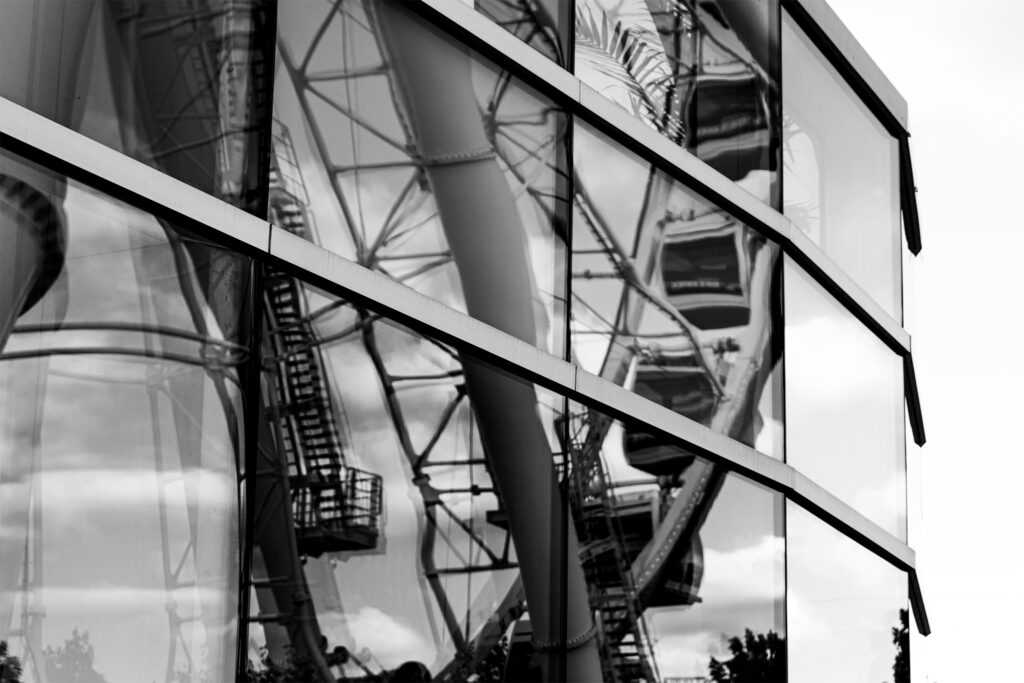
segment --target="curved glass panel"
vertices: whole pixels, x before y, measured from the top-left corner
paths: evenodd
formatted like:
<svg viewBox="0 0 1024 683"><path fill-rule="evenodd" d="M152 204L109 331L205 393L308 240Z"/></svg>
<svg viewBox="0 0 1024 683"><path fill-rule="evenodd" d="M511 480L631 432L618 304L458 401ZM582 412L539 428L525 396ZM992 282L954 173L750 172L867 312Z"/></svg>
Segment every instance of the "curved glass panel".
<svg viewBox="0 0 1024 683"><path fill-rule="evenodd" d="M0 95L41 115L133 157L176 178L255 214L264 211L266 192L265 150L269 139L269 100L267 94L270 71L274 4L268 0L197 0L185 3L174 0L149 0L127 3L92 0L21 0L0 5Z"/></svg>
<svg viewBox="0 0 1024 683"><path fill-rule="evenodd" d="M779 248L737 220L704 201L687 188L585 126L575 126L571 334L573 360L587 370L774 457L782 458L783 426L781 368L782 353L779 290ZM675 473L680 465L678 448L661 448L659 439L632 432L626 434L628 454L633 465L655 475Z"/></svg>
<svg viewBox="0 0 1024 683"><path fill-rule="evenodd" d="M276 224L560 357L565 350L565 151L567 117L547 102L393 2L289 3L280 4L279 76L275 88L275 108L281 124L275 140L270 218Z"/></svg>
<svg viewBox="0 0 1024 683"><path fill-rule="evenodd" d="M250 274L249 259L211 247L185 232L97 192L5 154L0 181L0 489L0 638L22 662L25 681L105 680L114 683L160 680L233 680L237 642L239 543L238 462L244 425L238 367L247 358L245 294ZM60 192L42 192L31 182L42 176Z"/></svg>
<svg viewBox="0 0 1024 683"><path fill-rule="evenodd" d="M906 479L905 432L902 359L884 344L856 318L787 258L784 265L786 373L786 461L901 540L906 540Z"/></svg>
<svg viewBox="0 0 1024 683"><path fill-rule="evenodd" d="M894 567L790 501L786 506L787 622L789 637L789 683L810 683L828 680L838 683L862 683L866 681L889 683L910 683L908 588L906 573Z"/></svg>
<svg viewBox="0 0 1024 683"><path fill-rule="evenodd" d="M778 166L778 39L779 5L777 1L749 2L734 0L699 2L688 0L576 0L575 73L587 85L622 106L675 143L687 149L771 206L779 208L777 180Z"/></svg>
<svg viewBox="0 0 1024 683"><path fill-rule="evenodd" d="M782 33L784 181L784 214L812 239L888 312L901 320L900 194L899 189L898 144L788 15L784 16Z"/></svg>

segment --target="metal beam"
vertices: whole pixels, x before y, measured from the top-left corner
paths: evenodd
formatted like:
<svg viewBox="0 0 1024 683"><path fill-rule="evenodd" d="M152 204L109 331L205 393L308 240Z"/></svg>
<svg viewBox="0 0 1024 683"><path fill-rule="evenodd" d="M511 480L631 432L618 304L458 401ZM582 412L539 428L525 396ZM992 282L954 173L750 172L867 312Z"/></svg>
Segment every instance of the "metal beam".
<svg viewBox="0 0 1024 683"><path fill-rule="evenodd" d="M0 147L14 151L131 204L182 225L213 242L241 250L335 295L365 306L512 374L578 401L616 418L645 424L696 453L786 495L819 518L851 536L857 542L904 571L915 572L914 550L792 468L728 437L553 356L390 279L250 215L0 97Z"/></svg>

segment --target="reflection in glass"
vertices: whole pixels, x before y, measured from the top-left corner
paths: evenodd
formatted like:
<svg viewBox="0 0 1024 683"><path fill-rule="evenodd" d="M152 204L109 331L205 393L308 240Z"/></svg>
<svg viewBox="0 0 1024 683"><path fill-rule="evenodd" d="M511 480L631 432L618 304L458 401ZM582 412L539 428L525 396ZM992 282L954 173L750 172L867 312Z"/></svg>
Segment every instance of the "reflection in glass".
<svg viewBox="0 0 1024 683"><path fill-rule="evenodd" d="M582 81L690 151L764 201L777 207L778 135L778 73L777 46L779 7L777 0L762 2L670 0L576 0L575 45L575 72Z"/></svg>
<svg viewBox="0 0 1024 683"><path fill-rule="evenodd" d="M563 0L475 0L474 4L477 10L564 68L567 63L566 47L568 40L570 3ZM470 3L474 0L463 0Z"/></svg>
<svg viewBox="0 0 1024 683"><path fill-rule="evenodd" d="M94 652L89 667L110 682L232 680L237 642L239 539L238 463L244 426L238 368L248 356L245 299L251 265L246 258L220 250L124 204L5 153L0 178L0 544L0 637L22 661L25 681L60 683L75 652ZM46 178L60 193L45 193L23 179Z"/></svg>
<svg viewBox="0 0 1024 683"><path fill-rule="evenodd" d="M453 350L390 323L369 311L326 296L281 272L268 276L264 385L268 419L260 437L262 473L258 486L253 612L249 658L254 677L265 667L317 668L321 676L397 675L399 669L427 668L439 680L460 681L489 670L508 652L510 631L526 608L516 555L482 442L482 429L468 398L466 373ZM303 605L292 599L295 594L309 594L312 601Z"/></svg>
<svg viewBox="0 0 1024 683"><path fill-rule="evenodd" d="M897 537L906 540L906 468L902 360L787 257L784 265L786 374L786 458L788 463Z"/></svg>
<svg viewBox="0 0 1024 683"><path fill-rule="evenodd" d="M792 503L787 503L787 618L789 638L789 683L815 683L826 680L838 683L860 683L867 681L889 683L908 683L909 655L905 642L894 638L893 631L906 629L907 614L907 575Z"/></svg>
<svg viewBox="0 0 1024 683"><path fill-rule="evenodd" d="M631 680L629 670L640 671L647 653L651 666L642 680L702 679L735 664L730 639L751 633L772 641L760 659L753 657L743 680L785 681L784 554L781 496L665 443L661 450L675 448L687 464L671 476L653 477L629 464L628 426L612 423L604 416L575 406L571 417L568 485L592 607L601 617L603 651L624 680Z"/></svg>
<svg viewBox="0 0 1024 683"><path fill-rule="evenodd" d="M276 193L289 198L310 198L308 202L282 203L271 212L273 222L554 354L564 355L565 226L564 147L567 119L555 107L392 2L286 3L280 5L279 72L275 89L275 107L282 131L275 143Z"/></svg>
<svg viewBox="0 0 1024 683"><path fill-rule="evenodd" d="M269 140L267 83L274 5L268 0L197 0L185 3L174 0L150 0L129 3L92 0L21 0L0 5L0 43L5 57L0 62L0 95L37 113L140 160L184 182L254 213L261 213L265 197L264 151Z"/></svg>
<svg viewBox="0 0 1024 683"><path fill-rule="evenodd" d="M249 656L254 674L267 664L300 667L317 658L332 676L394 675L400 667L425 668L438 680L525 680L546 674L549 679L656 680L658 676L707 676L713 662L732 662L729 637L751 632L773 640L764 667L772 672L784 661L782 497L681 451L671 459L682 464L670 475L656 477L630 464L624 436L630 429L347 302L330 297L279 272L269 276L264 364L269 422L259 449L265 466L277 461L278 490L288 492L283 506L265 494L257 503L257 517L269 526L281 520L296 533L297 544L262 542L258 531L253 625ZM380 482L379 515L367 515L339 470ZM308 592L312 598L303 622L313 633L301 634L277 601L281 595ZM283 325L271 299L286 281L299 300L296 319ZM302 491L337 481L335 502L309 494L310 516L302 518ZM318 377L318 387L300 407L290 395L299 378L308 387ZM304 432L312 423L332 446L318 455ZM557 477L573 522L562 537L560 518L563 501ZM564 619L569 640L584 647L561 647L557 626ZM351 523L332 526L322 513L336 510ZM317 415L289 424L291 417L313 404ZM287 576L270 568L293 564ZM289 367L302 367L303 378L290 374Z"/></svg>
<svg viewBox="0 0 1024 683"><path fill-rule="evenodd" d="M783 101L784 129L784 212L888 312L901 319L901 278L898 144L788 15L784 15L782 30L782 59L785 82Z"/></svg>
<svg viewBox="0 0 1024 683"><path fill-rule="evenodd" d="M778 247L727 214L698 198L693 192L581 124L575 128L575 182L572 258L572 351L574 360L587 370L774 457L782 458L781 342ZM654 475L675 474L684 465L679 448L663 446L661 438L630 428L623 434L630 463Z"/></svg>

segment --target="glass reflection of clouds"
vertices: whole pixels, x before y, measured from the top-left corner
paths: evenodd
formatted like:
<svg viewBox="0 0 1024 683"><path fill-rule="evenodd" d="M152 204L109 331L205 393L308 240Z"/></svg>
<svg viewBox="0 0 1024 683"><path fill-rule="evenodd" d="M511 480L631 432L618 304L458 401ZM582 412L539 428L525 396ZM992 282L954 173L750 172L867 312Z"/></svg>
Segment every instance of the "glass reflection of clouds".
<svg viewBox="0 0 1024 683"><path fill-rule="evenodd" d="M900 320L902 307L900 239L901 231L898 156L898 143L785 12L782 27L782 60L785 82L783 99L784 213L834 260L889 313Z"/></svg>
<svg viewBox="0 0 1024 683"><path fill-rule="evenodd" d="M787 462L899 538L906 539L906 474L902 360L803 272L787 259L784 266L785 302Z"/></svg>
<svg viewBox="0 0 1024 683"><path fill-rule="evenodd" d="M16 318L0 355L0 526L0 635L23 660L28 681L42 681L46 648L62 647L75 630L86 631L95 650L95 667L113 683L157 679L179 674L233 677L237 622L238 530L237 446L241 430L237 370L245 354L239 340L245 277L220 283L217 306L208 306L211 267L248 274L248 260L205 245L147 215L89 189L50 177L62 196L49 196L62 210L67 226L62 275L33 306ZM24 162L5 156L5 169L15 172Z"/></svg>
<svg viewBox="0 0 1024 683"><path fill-rule="evenodd" d="M907 575L895 568L792 503L787 503L787 619L789 638L789 682L808 683L825 680L847 683L878 681L885 683L907 683L893 680L896 651L891 630L900 626L900 611L907 609Z"/></svg>

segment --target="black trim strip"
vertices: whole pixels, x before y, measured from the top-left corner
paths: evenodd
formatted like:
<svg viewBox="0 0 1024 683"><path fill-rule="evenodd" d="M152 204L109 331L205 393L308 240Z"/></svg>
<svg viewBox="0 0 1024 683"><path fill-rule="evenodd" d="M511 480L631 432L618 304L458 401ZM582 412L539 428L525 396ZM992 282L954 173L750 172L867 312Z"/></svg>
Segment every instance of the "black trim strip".
<svg viewBox="0 0 1024 683"><path fill-rule="evenodd" d="M923 636L928 636L931 632L930 624L922 591L920 585L916 569L908 571L908 588L910 601L915 620L919 633Z"/></svg>
<svg viewBox="0 0 1024 683"><path fill-rule="evenodd" d="M901 206L908 249L916 256L920 253L922 246L916 195L917 190L914 179L912 160L909 143L909 134L906 133L899 137L899 163Z"/></svg>
<svg viewBox="0 0 1024 683"><path fill-rule="evenodd" d="M782 0L783 8L846 82L892 136L897 139L899 148L900 198L908 249L916 256L921 250L921 239L911 158L908 140L910 134L844 54L798 0Z"/></svg>
<svg viewBox="0 0 1024 683"><path fill-rule="evenodd" d="M840 49L798 0L782 0L782 7L804 32L818 49L839 73L892 136L899 139L909 134L905 128Z"/></svg>
<svg viewBox="0 0 1024 683"><path fill-rule="evenodd" d="M904 392L909 419L915 442L918 446L923 446L926 442L926 437L914 364L912 354L908 354L903 357L904 365Z"/></svg>

